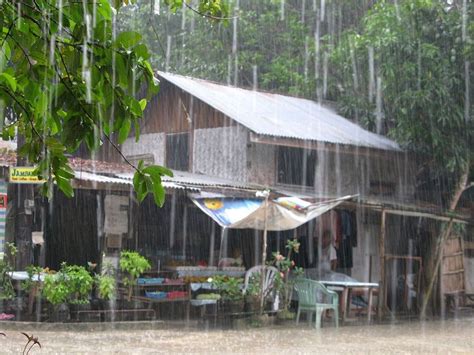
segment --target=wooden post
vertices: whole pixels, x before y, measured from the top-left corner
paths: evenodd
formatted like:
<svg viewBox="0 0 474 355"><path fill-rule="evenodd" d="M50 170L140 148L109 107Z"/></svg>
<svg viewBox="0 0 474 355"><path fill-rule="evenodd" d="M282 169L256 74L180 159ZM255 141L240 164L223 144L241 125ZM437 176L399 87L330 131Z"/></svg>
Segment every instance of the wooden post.
<svg viewBox="0 0 474 355"><path fill-rule="evenodd" d="M267 254L267 228L268 208L269 192L265 190L265 200L264 204L265 208L264 219L263 244L262 257L262 265L265 266ZM264 282L266 275L265 268L264 268L261 274L260 287L260 313L263 314L264 306Z"/></svg>
<svg viewBox="0 0 474 355"><path fill-rule="evenodd" d="M378 317L381 321L383 314L383 308L385 305L385 245L386 213L385 209L382 209L380 237L379 242L380 264L380 279L379 284L378 307Z"/></svg>

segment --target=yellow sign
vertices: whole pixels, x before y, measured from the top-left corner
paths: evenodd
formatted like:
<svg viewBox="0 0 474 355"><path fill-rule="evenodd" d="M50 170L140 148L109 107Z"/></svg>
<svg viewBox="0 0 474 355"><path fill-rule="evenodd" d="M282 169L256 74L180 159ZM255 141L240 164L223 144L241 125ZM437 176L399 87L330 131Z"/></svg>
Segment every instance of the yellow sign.
<svg viewBox="0 0 474 355"><path fill-rule="evenodd" d="M47 180L40 180L36 174L34 172L36 168L34 167L10 167L9 182L12 183L25 183L36 184L43 183Z"/></svg>

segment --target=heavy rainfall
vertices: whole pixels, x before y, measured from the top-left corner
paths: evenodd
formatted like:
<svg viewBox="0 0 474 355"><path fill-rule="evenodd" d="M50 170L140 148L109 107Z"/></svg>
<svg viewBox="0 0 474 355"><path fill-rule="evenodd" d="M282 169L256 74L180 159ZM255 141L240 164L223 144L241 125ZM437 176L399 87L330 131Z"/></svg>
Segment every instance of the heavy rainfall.
<svg viewBox="0 0 474 355"><path fill-rule="evenodd" d="M474 75L474 1L465 0L0 0L0 218L0 342L3 353L326 353L470 353L474 351Z"/></svg>

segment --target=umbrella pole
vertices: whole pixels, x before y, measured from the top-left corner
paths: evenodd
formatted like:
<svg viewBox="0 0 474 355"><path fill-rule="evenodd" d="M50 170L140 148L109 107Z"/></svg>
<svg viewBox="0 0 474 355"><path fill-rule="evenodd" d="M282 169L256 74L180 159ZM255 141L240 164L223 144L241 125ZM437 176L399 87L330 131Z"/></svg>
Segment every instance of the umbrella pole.
<svg viewBox="0 0 474 355"><path fill-rule="evenodd" d="M264 223L263 240L262 261L262 265L265 265L267 254L266 249L267 251L267 233L268 201L269 195L268 191L265 195L265 206ZM263 314L264 304L264 286L265 270L264 268L261 274L260 287L260 313Z"/></svg>

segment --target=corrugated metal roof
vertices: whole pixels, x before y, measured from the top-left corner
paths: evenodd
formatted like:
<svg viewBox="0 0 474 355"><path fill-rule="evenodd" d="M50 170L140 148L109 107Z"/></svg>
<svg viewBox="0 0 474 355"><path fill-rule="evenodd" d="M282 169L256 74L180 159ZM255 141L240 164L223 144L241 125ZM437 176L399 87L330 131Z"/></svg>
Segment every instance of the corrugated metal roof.
<svg viewBox="0 0 474 355"><path fill-rule="evenodd" d="M262 188L255 185L251 185L234 181L206 175L191 173L180 171L173 171L174 177L163 176L162 179L163 183L180 185L184 188L191 189L199 187L211 187L243 189L252 189L256 190ZM117 177L130 180L133 179L133 174L129 173L124 173L122 174L116 174Z"/></svg>
<svg viewBox="0 0 474 355"><path fill-rule="evenodd" d="M74 171L75 179L85 181L90 181L104 183L122 184L131 185L131 181L125 179L103 175L82 171Z"/></svg>
<svg viewBox="0 0 474 355"><path fill-rule="evenodd" d="M222 85L203 80L168 73L158 72L161 77L216 109L257 134L288 138L317 141L338 144L342 144L388 150L400 150L399 144L387 138L368 131L340 116L330 109L322 106L313 101L299 98L249 90Z"/></svg>
<svg viewBox="0 0 474 355"><path fill-rule="evenodd" d="M123 173L121 177L113 177L95 173L91 173L82 171L75 171L75 179L86 181L90 181L102 183L121 184L132 185L133 174ZM186 189L186 187L172 182L167 181L163 181L162 184L165 189Z"/></svg>

